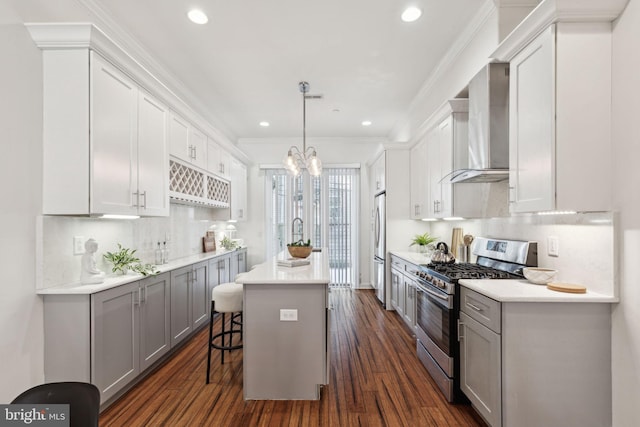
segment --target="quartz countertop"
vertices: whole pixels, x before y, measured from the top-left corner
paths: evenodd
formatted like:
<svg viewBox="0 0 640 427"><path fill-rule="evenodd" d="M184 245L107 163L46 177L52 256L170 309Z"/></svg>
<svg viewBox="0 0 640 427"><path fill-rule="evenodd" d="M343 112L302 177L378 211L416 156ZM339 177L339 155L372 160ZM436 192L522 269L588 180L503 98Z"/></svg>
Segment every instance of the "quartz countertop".
<svg viewBox="0 0 640 427"><path fill-rule="evenodd" d="M103 283L97 284L81 284L79 281L57 286L50 287L36 290L36 293L42 295L65 294L91 294L103 291L152 276L145 276L135 273L130 273L125 275L108 274ZM167 264L157 265L158 273L163 273L190 265L196 263L227 255L239 250L246 249L243 247L229 251L225 250L219 250L211 252L197 254L173 260Z"/></svg>
<svg viewBox="0 0 640 427"><path fill-rule="evenodd" d="M389 251L390 254L397 256L410 263L418 265L423 264L430 264L430 258L422 254L417 252L401 251Z"/></svg>
<svg viewBox="0 0 640 427"><path fill-rule="evenodd" d="M277 264L278 260L286 259L290 256L285 250L270 260L256 266L247 272L239 274L236 278L236 283L249 284L328 284L330 280L329 273L329 263L327 251L324 249L319 252L312 252L308 258L311 264L293 267L284 267Z"/></svg>
<svg viewBox="0 0 640 427"><path fill-rule="evenodd" d="M571 302L594 303L614 303L619 301L618 297L592 292L587 287L587 292L583 294L577 294L554 291L547 288L546 285L538 285L531 283L524 279L520 280L502 279L489 279L482 280L460 279L459 284L495 300L502 302Z"/></svg>

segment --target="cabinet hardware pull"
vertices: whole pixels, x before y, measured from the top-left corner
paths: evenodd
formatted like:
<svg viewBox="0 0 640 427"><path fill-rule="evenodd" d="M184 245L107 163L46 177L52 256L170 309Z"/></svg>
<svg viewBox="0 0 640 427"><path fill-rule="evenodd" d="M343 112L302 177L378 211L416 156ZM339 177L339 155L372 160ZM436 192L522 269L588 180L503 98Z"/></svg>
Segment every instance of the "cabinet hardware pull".
<svg viewBox="0 0 640 427"><path fill-rule="evenodd" d="M467 302L466 301L466 305L471 308L475 310L475 311L482 312L483 310L483 309L471 303Z"/></svg>
<svg viewBox="0 0 640 427"><path fill-rule="evenodd" d="M139 207L143 207L141 208L145 209L147 208L147 198L146 190L139 194L139 195L143 197L143 204Z"/></svg>
<svg viewBox="0 0 640 427"><path fill-rule="evenodd" d="M464 324L459 318L457 322L458 341L462 340L464 337L461 331L465 330L464 329L463 327L461 330L461 326L464 326Z"/></svg>
<svg viewBox="0 0 640 427"><path fill-rule="evenodd" d="M136 202L133 204L133 207L139 207L139 192L134 192L132 193L135 198Z"/></svg>
<svg viewBox="0 0 640 427"><path fill-rule="evenodd" d="M141 293L142 297L141 300L141 304L146 302L147 292L147 286L144 286L144 288L141 288Z"/></svg>

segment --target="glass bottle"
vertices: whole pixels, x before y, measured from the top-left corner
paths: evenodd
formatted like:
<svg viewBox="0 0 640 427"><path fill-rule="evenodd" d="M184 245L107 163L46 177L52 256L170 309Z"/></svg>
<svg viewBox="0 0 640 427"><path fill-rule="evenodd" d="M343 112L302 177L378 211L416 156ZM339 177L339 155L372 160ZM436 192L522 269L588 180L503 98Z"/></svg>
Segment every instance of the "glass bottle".
<svg viewBox="0 0 640 427"><path fill-rule="evenodd" d="M163 264L163 253L160 245L161 245L159 241L157 243L157 248L155 251L155 264L158 265Z"/></svg>
<svg viewBox="0 0 640 427"><path fill-rule="evenodd" d="M167 247L167 243L165 240L163 243L163 251L162 249L163 255L163 263L165 264L169 262L169 251Z"/></svg>

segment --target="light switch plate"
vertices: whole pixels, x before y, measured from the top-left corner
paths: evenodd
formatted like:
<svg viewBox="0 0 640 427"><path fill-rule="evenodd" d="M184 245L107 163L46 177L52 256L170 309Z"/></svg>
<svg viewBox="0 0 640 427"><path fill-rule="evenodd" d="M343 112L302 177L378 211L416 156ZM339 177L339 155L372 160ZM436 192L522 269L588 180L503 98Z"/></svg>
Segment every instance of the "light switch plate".
<svg viewBox="0 0 640 427"><path fill-rule="evenodd" d="M296 309L280 309L280 321L297 321L298 319L298 310Z"/></svg>
<svg viewBox="0 0 640 427"><path fill-rule="evenodd" d="M549 236L547 241L548 251L548 255L551 256L558 257L559 255L559 241L558 237L554 236Z"/></svg>
<svg viewBox="0 0 640 427"><path fill-rule="evenodd" d="M85 252L84 243L84 237L82 236L74 236L73 239L73 254L76 255L82 254Z"/></svg>

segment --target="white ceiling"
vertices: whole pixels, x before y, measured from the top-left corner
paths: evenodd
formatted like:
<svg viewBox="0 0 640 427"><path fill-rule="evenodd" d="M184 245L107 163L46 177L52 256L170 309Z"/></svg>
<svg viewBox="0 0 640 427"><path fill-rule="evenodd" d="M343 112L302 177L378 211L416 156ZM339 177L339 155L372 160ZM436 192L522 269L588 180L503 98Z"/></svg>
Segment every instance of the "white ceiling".
<svg viewBox="0 0 640 427"><path fill-rule="evenodd" d="M452 44L487 0L157 0L55 0L24 0L25 20L50 20L67 21L97 16L120 35L131 36L165 70L184 84L184 89L198 99L205 117L215 117L217 123L230 138L293 137L302 134L302 96L298 89L298 81L305 80L311 84L311 94L323 94L323 100L307 100L307 136L312 137L386 137L400 118L406 113L412 100ZM403 8L413 4L422 7L423 16L415 23L404 23L399 19ZM209 23L202 26L191 23L185 15L193 6L202 9L209 17ZM266 129L258 125L263 119L272 125ZM374 123L367 128L361 125L362 120L370 120Z"/></svg>

